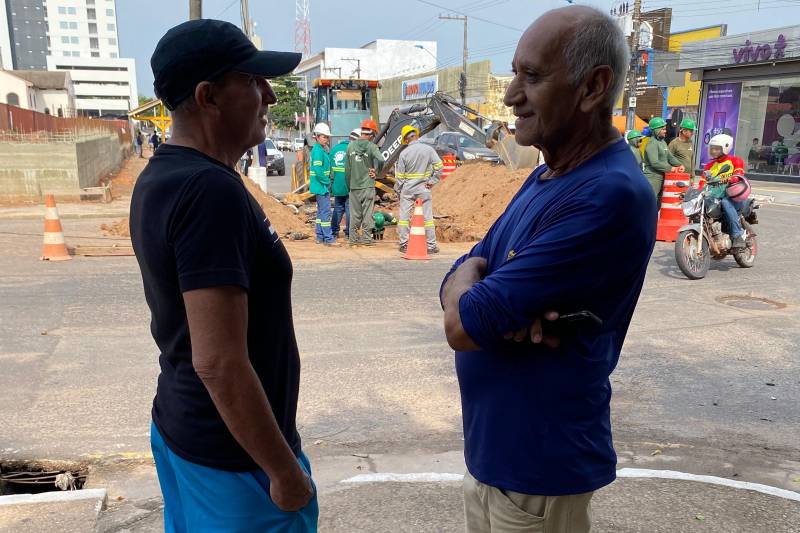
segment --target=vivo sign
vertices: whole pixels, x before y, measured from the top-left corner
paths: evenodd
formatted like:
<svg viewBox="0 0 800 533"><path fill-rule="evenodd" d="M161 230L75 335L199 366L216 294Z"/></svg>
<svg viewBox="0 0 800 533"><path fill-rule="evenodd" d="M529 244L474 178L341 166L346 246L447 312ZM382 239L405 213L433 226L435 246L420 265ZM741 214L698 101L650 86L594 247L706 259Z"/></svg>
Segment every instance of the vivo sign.
<svg viewBox="0 0 800 533"><path fill-rule="evenodd" d="M401 87L401 96L402 100L422 99L434 93L438 90L438 76L437 75L411 80L403 80Z"/></svg>
<svg viewBox="0 0 800 533"><path fill-rule="evenodd" d="M736 64L760 62L761 61L767 61L771 59L779 59L784 58L785 54L786 42L784 35L780 34L773 45L767 44L760 45L754 44L748 39L745 43L745 47L737 48L733 48L733 56Z"/></svg>

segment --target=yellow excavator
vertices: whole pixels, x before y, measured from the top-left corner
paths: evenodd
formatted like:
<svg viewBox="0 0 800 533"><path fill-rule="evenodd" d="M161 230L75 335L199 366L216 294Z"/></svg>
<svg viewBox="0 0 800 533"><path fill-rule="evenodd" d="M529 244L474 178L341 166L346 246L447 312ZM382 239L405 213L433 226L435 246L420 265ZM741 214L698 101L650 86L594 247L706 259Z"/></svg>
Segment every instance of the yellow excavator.
<svg viewBox="0 0 800 533"><path fill-rule="evenodd" d="M376 180L376 189L389 193L393 193L394 177L394 164L405 146L402 144L401 133L403 126L412 125L420 130L420 136L425 135L441 125L448 131L456 131L469 137L497 153L507 167L513 170L524 168L533 168L538 164L539 152L535 147L523 147L516 144L513 133L509 129L507 123L493 120L482 116L470 107L463 105L445 93L436 92L423 103L395 109L374 139L386 161ZM308 149L298 153L298 162L292 170L292 191L285 199L290 203L299 203L313 196L308 191ZM467 118L468 114L491 123L486 130L477 123ZM309 139L309 143L313 143L313 139Z"/></svg>

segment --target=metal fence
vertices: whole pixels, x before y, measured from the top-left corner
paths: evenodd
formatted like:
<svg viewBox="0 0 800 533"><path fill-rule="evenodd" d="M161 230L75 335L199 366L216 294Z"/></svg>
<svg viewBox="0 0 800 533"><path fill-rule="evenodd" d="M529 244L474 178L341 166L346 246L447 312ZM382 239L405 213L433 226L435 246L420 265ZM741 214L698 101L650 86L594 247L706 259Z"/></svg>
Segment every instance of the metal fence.
<svg viewBox="0 0 800 533"><path fill-rule="evenodd" d="M95 119L84 117L69 118L59 117L0 103L0 140L8 142L67 142L88 136L100 134L114 134L118 135L122 143L131 143L131 133L128 121L120 120Z"/></svg>

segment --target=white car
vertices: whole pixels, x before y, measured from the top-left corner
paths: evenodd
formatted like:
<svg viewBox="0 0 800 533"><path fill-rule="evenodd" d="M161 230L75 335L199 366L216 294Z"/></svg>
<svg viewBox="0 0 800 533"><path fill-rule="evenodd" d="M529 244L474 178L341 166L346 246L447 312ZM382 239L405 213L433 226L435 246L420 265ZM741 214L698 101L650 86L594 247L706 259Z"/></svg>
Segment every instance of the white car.
<svg viewBox="0 0 800 533"><path fill-rule="evenodd" d="M293 147L294 151L300 151L303 149L304 143L304 139L301 137L297 138L295 138L293 142Z"/></svg>

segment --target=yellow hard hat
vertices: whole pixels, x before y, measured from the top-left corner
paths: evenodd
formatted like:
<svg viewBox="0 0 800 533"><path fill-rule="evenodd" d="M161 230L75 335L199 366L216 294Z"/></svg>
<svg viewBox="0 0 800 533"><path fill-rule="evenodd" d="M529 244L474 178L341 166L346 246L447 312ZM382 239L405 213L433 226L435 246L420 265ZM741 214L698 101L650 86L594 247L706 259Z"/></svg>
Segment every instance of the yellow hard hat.
<svg viewBox="0 0 800 533"><path fill-rule="evenodd" d="M405 142L406 136L411 133L415 133L418 138L420 135L420 130L417 128L411 125L405 125L401 130L401 136L402 142Z"/></svg>

